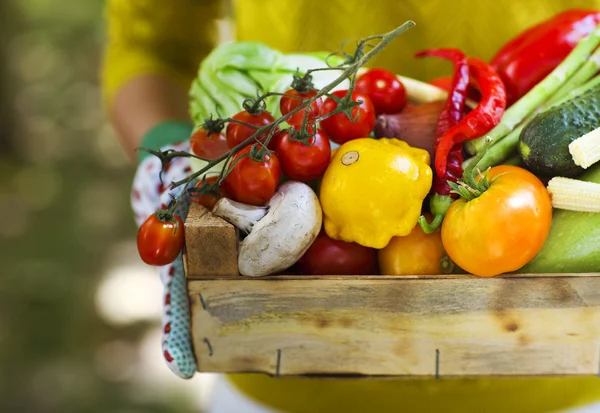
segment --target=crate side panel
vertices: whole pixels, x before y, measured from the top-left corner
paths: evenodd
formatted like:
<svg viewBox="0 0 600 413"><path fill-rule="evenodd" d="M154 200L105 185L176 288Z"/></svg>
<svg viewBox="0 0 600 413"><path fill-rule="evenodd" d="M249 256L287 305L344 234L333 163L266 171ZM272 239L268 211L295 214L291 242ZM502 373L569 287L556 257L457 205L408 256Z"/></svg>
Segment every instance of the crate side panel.
<svg viewBox="0 0 600 413"><path fill-rule="evenodd" d="M417 376L587 375L599 373L600 296L594 292L600 290L600 278L552 278L523 279L367 280L223 280L189 281L188 287L193 308L193 338L200 372L263 372L274 375L343 374Z"/></svg>

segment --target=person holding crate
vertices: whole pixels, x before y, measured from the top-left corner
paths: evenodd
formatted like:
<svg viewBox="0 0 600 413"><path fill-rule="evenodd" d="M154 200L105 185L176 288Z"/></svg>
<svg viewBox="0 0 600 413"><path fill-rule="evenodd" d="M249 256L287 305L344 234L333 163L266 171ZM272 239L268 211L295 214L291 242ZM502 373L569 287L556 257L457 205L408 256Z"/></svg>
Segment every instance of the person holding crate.
<svg viewBox="0 0 600 413"><path fill-rule="evenodd" d="M534 24L572 7L600 8L600 1L570 1L550 0L539 2L479 1L456 0L452 2L394 1L371 2L306 0L301 2L260 0L172 0L166 4L157 0L108 0L107 5L108 38L103 69L103 96L106 109L125 149L132 158L138 157L139 165L131 201L138 223L170 200L168 191L160 190L160 161L134 149L150 144L181 149L187 146L192 128L188 113L188 89L197 72L200 61L224 38L259 41L283 52L325 50L336 50L341 42L391 30L405 20L417 21L418 30L412 30L375 58L370 66L384 67L400 74L425 80L447 74L447 65L433 60L415 62L414 51L429 47L457 47L469 54L488 60L507 40ZM595 378L555 378L448 380L360 380L280 379L259 375L232 375L220 378L214 395L211 412L460 412L519 412L600 411L600 381ZM190 351L182 268L179 260L161 269L161 278L170 289L166 297L169 331L165 328L165 358L170 368L181 377L189 378L196 367ZM179 157L162 178L168 183L189 170L189 160ZM182 205L180 215L187 213Z"/></svg>

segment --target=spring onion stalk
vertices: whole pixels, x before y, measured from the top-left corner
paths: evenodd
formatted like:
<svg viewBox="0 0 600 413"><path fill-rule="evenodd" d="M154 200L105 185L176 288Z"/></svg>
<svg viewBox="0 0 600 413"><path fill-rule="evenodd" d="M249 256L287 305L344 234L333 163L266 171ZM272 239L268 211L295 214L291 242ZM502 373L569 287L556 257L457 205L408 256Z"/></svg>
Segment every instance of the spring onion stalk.
<svg viewBox="0 0 600 413"><path fill-rule="evenodd" d="M470 154L475 154L482 150L486 141L491 141L493 145L511 132L529 115L552 96L567 79L574 75L585 62L587 58L596 48L600 43L600 24L592 33L581 41L571 52L553 71L509 108L505 112L500 123L493 128L488 134L476 139L466 142L465 147Z"/></svg>

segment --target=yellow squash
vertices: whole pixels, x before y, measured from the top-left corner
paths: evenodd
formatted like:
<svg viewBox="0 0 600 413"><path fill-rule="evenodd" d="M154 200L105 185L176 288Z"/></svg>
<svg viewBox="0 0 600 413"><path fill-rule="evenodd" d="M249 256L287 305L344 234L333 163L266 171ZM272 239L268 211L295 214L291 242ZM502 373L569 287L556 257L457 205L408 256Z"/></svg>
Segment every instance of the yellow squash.
<svg viewBox="0 0 600 413"><path fill-rule="evenodd" d="M427 151L411 147L406 143L397 139L378 139L365 138L349 141L336 150L321 182L320 198L324 216L324 225L327 235L332 238L349 242L355 242L364 246L381 249L385 247L394 236L404 236L409 234L415 226L420 215L422 203L432 184L432 171L430 167L430 157Z"/></svg>

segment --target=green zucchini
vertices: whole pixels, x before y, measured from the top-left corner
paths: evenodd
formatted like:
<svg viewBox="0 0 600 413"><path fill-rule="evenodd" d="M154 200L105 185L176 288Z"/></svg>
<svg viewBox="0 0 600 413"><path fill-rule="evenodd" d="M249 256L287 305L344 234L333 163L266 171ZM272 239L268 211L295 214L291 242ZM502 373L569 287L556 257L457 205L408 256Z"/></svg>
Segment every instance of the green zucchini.
<svg viewBox="0 0 600 413"><path fill-rule="evenodd" d="M525 127L519 137L518 151L526 168L539 175L549 177L559 176L568 177L574 177L583 173L584 169L576 165L573 160L568 147L571 142L589 132L600 127L600 85L581 95L537 115Z"/></svg>
<svg viewBox="0 0 600 413"><path fill-rule="evenodd" d="M573 273L600 272L600 213L578 212L574 211L554 209L553 214L552 226L548 237L541 251L524 267L520 269L517 273ZM585 181L600 183L600 166L599 164L578 179Z"/></svg>

